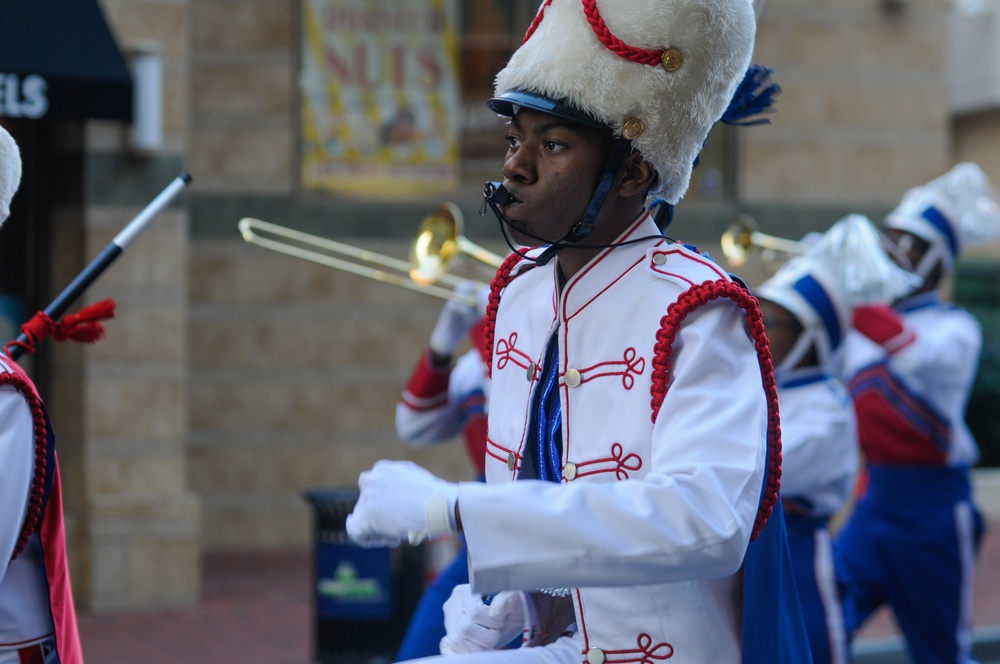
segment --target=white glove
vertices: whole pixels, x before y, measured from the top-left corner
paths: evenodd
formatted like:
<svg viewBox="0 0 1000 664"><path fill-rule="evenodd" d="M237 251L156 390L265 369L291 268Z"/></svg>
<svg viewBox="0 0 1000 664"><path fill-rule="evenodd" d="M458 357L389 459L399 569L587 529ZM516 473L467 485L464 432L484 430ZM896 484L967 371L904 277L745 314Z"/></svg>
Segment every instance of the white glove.
<svg viewBox="0 0 1000 664"><path fill-rule="evenodd" d="M480 284L469 281L465 281L456 286L455 293L461 299L449 300L443 308L429 341L429 347L436 354L443 357L451 356L460 342L469 332L470 328L484 316L489 291ZM477 305L473 305L465 300L475 299Z"/></svg>
<svg viewBox="0 0 1000 664"><path fill-rule="evenodd" d="M369 547L398 546L405 538L414 546L432 537L456 532L455 513L458 485L438 478L425 469L409 461L382 461L377 462L371 470L362 472L359 478L360 496L351 514L346 519L346 529L349 536L357 545Z"/></svg>
<svg viewBox="0 0 1000 664"><path fill-rule="evenodd" d="M525 624L524 594L518 591L504 591L491 596L489 605L485 603L482 595L472 593L469 584L461 584L454 588L451 595L443 606L446 635L440 642L441 655L450 655L500 649L509 643L523 631Z"/></svg>

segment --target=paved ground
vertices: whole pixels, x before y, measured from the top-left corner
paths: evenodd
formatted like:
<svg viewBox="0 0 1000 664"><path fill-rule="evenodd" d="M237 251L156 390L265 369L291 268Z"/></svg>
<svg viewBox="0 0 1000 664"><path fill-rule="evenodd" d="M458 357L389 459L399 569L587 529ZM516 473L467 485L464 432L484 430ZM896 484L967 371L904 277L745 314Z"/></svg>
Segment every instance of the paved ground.
<svg viewBox="0 0 1000 664"><path fill-rule="evenodd" d="M118 613L85 613L80 616L81 635L87 664L311 664L314 660L314 632L312 551L293 551L206 555L203 561L203 601L196 607L171 610ZM989 529L978 561L974 614L978 649L982 662L1000 662L1000 522ZM865 627L856 645L857 664L893 664L907 661L901 657L897 632L890 615L882 614Z"/></svg>

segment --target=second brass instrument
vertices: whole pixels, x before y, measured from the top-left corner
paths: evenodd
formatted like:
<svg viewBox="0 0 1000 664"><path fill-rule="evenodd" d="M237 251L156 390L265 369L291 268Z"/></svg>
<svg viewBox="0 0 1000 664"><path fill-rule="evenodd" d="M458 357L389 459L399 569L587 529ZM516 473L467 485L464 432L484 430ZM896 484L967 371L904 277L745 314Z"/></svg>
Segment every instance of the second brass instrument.
<svg viewBox="0 0 1000 664"><path fill-rule="evenodd" d="M460 210L454 204L445 202L435 211L424 218L410 248L410 262L252 217L242 218L237 225L246 243L399 287L447 300L462 300L476 306L476 301L461 296L455 290L460 283L470 281L448 273L457 257L464 254L494 269L499 267L504 258L477 246L462 235L462 219Z"/></svg>
<svg viewBox="0 0 1000 664"><path fill-rule="evenodd" d="M806 246L801 242L763 233L757 230L757 225L754 219L748 215L742 214L733 222L721 236L721 250L732 267L740 267L746 264L753 252L757 250L768 250L782 254L789 254L796 255L804 253Z"/></svg>

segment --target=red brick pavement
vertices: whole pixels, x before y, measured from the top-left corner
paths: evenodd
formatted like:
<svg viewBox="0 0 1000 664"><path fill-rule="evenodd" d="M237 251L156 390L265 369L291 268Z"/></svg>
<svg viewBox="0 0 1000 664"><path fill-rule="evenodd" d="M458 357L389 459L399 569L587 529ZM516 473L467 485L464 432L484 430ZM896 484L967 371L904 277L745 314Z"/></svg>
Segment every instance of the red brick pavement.
<svg viewBox="0 0 1000 664"><path fill-rule="evenodd" d="M198 606L182 609L104 613L82 613L79 618L85 656L89 664L202 664L311 664L313 660L313 576L311 551L211 554L205 556L203 567L203 599ZM978 559L973 618L976 629L1000 627L1000 526L998 522L988 531ZM884 613L877 616L859 635L859 644L883 640L898 634L890 614Z"/></svg>
<svg viewBox="0 0 1000 664"><path fill-rule="evenodd" d="M312 662L312 557L309 551L284 551L280 552L216 554L205 555L203 563L203 597L198 606L177 609L102 613L83 613L78 616L84 653L87 664L307 664Z"/></svg>

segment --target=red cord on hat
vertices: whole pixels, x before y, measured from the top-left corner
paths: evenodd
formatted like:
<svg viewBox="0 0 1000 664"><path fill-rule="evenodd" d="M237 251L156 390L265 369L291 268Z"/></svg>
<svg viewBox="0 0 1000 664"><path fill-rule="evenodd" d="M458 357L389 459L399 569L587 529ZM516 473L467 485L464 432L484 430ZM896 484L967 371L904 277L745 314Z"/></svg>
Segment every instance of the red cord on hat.
<svg viewBox="0 0 1000 664"><path fill-rule="evenodd" d="M12 347L19 347L29 354L35 352L37 343L49 336L58 341L69 339L79 342L92 343L103 338L105 330L100 321L115 317L115 301L109 298L83 308L77 313L66 316L56 323L43 311L39 311L19 329L28 339L24 342L16 340L10 341L3 349L9 355Z"/></svg>
<svg viewBox="0 0 1000 664"><path fill-rule="evenodd" d="M648 49L632 46L626 43L613 34L605 22L595 0L582 0L585 15L587 19L599 40L609 49L621 57L640 64L653 65L659 65L665 49ZM544 17L545 10L552 0L545 0L528 29L522 43L526 42L534 32Z"/></svg>
<svg viewBox="0 0 1000 664"><path fill-rule="evenodd" d="M587 18L599 40L610 50L621 57L640 64L651 65L659 65L665 49L655 50L632 46L626 43L613 34L606 24L602 16L595 0L583 0L584 11Z"/></svg>

